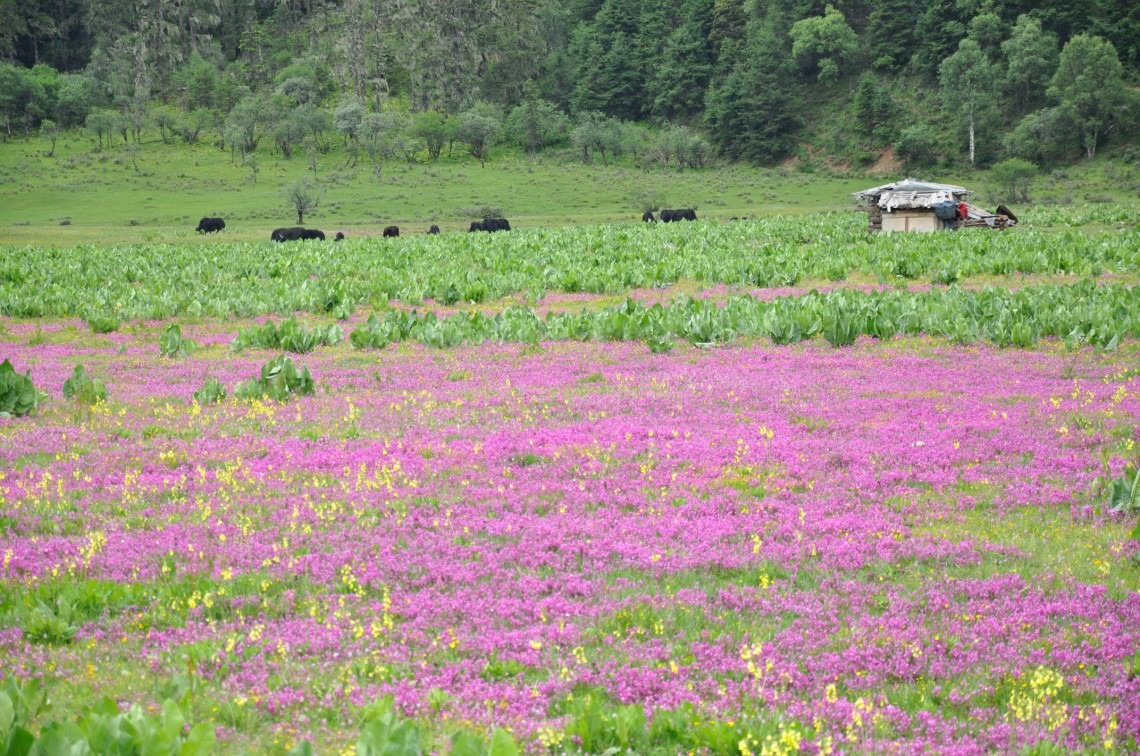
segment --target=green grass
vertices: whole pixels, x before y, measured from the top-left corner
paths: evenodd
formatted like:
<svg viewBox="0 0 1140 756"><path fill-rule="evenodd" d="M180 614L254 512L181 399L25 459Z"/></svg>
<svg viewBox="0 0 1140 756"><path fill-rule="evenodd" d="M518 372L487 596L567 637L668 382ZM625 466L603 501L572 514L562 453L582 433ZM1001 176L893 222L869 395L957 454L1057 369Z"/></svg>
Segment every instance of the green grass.
<svg viewBox="0 0 1140 756"><path fill-rule="evenodd" d="M1109 523L1095 527L1074 518L1068 511L1060 508L1027 507L1002 511L999 518L989 507L980 507L921 526L917 532L957 542L970 541L1015 549L1019 556L998 552L985 552L979 564L945 568L946 576L961 579L986 579L996 575L1016 572L1029 581L1040 581L1042 574L1083 583L1103 585L1116 597L1140 590L1140 574L1130 563L1114 558L1131 525L1121 523Z"/></svg>
<svg viewBox="0 0 1140 756"><path fill-rule="evenodd" d="M377 235L385 225L399 224L404 234L422 233L434 222L445 232L465 231L479 207L498 207L518 227L554 226L638 221L641 212L636 197L651 193L669 207L696 207L699 216L718 219L855 208L851 193L899 176L828 175L785 169L730 165L693 171L565 162L552 156L534 159L502 147L485 166L460 154L431 163L387 162L378 180L367 162L348 167L343 152L335 150L319 158L317 174L321 188L320 208L305 218L305 226L354 235ZM259 173L230 159L230 153L208 144L189 146L147 141L133 154L121 145L98 150L92 138L71 132L60 139L53 157L47 157L48 141L14 139L0 145L0 243L72 246L76 244L190 243L218 238L193 231L201 216L220 216L226 220L225 240L265 240L273 228L296 224L296 216L283 199L282 188L312 175L306 159L284 159L264 145L256 157ZM1051 202L1138 201L1136 170L1107 158L1042 175L1036 182L1033 198ZM982 204L994 201L984 173L956 175L927 171L923 175L976 188Z"/></svg>
<svg viewBox="0 0 1140 756"><path fill-rule="evenodd" d="M831 178L783 170L733 166L690 171L565 163L502 150L485 166L461 157L411 165L399 159L386 164L379 182L366 162L347 168L343 153L334 150L320 159L317 172L322 189L321 207L305 220L305 225L354 234L377 234L385 225L399 224L405 233L423 233L432 222L447 231L465 231L478 207L499 207L515 226L547 226L639 220L641 211L634 198L648 191L658 195L667 207L697 207L699 216L715 218L854 208L850 193L880 182L878 177ZM61 138L53 157L47 157L48 142L35 139L0 144L0 240L15 244L115 244L145 242L190 242L213 237L193 232L200 216L220 216L226 220L225 240L264 240L275 227L297 224L282 196L282 187L312 175L306 160L281 158L264 146L257 156L259 170L255 184L250 168L230 161L230 153L206 144L191 146L145 142L135 156L119 146L97 150L90 138L73 133Z"/></svg>

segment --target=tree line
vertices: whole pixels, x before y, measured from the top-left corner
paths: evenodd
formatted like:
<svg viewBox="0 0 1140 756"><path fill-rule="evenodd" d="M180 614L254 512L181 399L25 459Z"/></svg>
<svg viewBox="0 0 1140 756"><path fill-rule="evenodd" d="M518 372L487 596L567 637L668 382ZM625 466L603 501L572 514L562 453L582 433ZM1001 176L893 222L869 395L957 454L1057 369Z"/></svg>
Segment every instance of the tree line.
<svg viewBox="0 0 1140 756"><path fill-rule="evenodd" d="M888 145L908 164L960 159L982 165L1013 156L1040 166L1094 153L1108 140L1132 137L1140 110L1133 83L1140 73L1140 5L1106 0L1084 2L995 0L625 0L5 0L0 2L0 123L4 135L84 127L97 142L138 140L147 128L166 140L196 141L207 135L240 160L266 145L285 157L327 149L339 138L352 155L374 160L401 154L433 158L458 144L480 160L502 139L534 152L554 146L572 148L587 161L631 154L683 166L702 164L713 156L767 163L801 151L822 149L854 163L867 162Z"/></svg>

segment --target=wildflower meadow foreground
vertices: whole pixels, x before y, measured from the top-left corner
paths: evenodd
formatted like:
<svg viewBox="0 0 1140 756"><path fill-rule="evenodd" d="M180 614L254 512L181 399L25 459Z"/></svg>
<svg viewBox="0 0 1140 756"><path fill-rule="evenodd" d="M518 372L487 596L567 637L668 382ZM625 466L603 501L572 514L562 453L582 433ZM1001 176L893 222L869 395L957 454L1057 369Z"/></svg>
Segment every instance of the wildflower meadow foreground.
<svg viewBox="0 0 1140 756"><path fill-rule="evenodd" d="M104 696L153 718L179 712L178 729L207 724L220 750L350 752L376 713L415 729L422 750L448 753L503 732L523 751L770 753L1054 753L1130 750L1140 737L1140 583L1131 521L1109 513L1110 485L1137 456L1140 366L1132 341L1110 352L1043 341L1026 350L908 336L836 349L819 339L786 346L751 340L656 353L641 342L488 343L439 349L407 342L362 352L343 342L291 357L313 391L284 401L231 394L279 351L228 349L241 324L206 319L180 329L200 349L174 360L159 353L164 322L95 335L78 320L6 321L3 354L46 395L34 415L0 420L0 672L12 701L40 685L53 707L25 717L72 721ZM106 396L87 402L60 393L79 363ZM200 394L211 378L230 393Z"/></svg>

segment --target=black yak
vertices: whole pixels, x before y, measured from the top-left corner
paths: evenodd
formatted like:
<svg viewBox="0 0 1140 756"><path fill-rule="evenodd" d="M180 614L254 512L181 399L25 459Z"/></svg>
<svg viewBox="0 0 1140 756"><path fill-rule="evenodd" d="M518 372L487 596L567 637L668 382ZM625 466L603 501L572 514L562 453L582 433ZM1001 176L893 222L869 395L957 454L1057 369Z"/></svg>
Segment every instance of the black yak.
<svg viewBox="0 0 1140 756"><path fill-rule="evenodd" d="M473 221L468 232L483 231L491 232L500 231L510 231L511 227L507 219L503 218L486 218L481 221Z"/></svg>
<svg viewBox="0 0 1140 756"><path fill-rule="evenodd" d="M225 221L221 218L203 217L196 228L196 231L200 233L208 233L219 232L225 229Z"/></svg>
<svg viewBox="0 0 1140 756"><path fill-rule="evenodd" d="M1007 217L1009 221L1014 224L1018 224L1018 218L1008 207L1003 204L999 204L995 212L996 215L1002 215Z"/></svg>
<svg viewBox="0 0 1140 756"><path fill-rule="evenodd" d="M696 220L696 214L694 209L688 208L684 209L663 209L660 213L661 222L675 222L683 220Z"/></svg>
<svg viewBox="0 0 1140 756"><path fill-rule="evenodd" d="M306 229L302 227L292 227L275 229L271 234L271 241L280 242L302 240L323 240L326 238L324 233L320 230Z"/></svg>
<svg viewBox="0 0 1140 756"><path fill-rule="evenodd" d="M438 225L432 224L427 232L428 234L437 235L441 233L441 231Z"/></svg>
<svg viewBox="0 0 1140 756"><path fill-rule="evenodd" d="M383 237L399 237L400 234L398 226L392 225L384 228L382 233Z"/></svg>
<svg viewBox="0 0 1140 756"><path fill-rule="evenodd" d="M271 232L271 240L275 242L282 242L295 240L299 238L299 234L303 229L299 227L293 227L289 228L278 228Z"/></svg>
<svg viewBox="0 0 1140 756"><path fill-rule="evenodd" d="M643 213L642 220L644 222L656 222L656 219L652 211L647 210Z"/></svg>

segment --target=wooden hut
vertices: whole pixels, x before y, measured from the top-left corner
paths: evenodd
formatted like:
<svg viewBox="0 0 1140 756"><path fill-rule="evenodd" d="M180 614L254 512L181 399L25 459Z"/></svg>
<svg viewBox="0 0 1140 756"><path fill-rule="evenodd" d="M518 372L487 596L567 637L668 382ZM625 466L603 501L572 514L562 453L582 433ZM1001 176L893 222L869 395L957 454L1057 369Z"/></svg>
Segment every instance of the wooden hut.
<svg viewBox="0 0 1140 756"><path fill-rule="evenodd" d="M916 231L924 232L974 227L1004 228L1017 220L1004 214L989 213L968 203L971 190L959 186L908 179L857 192L854 196L865 203L868 214L870 232Z"/></svg>

